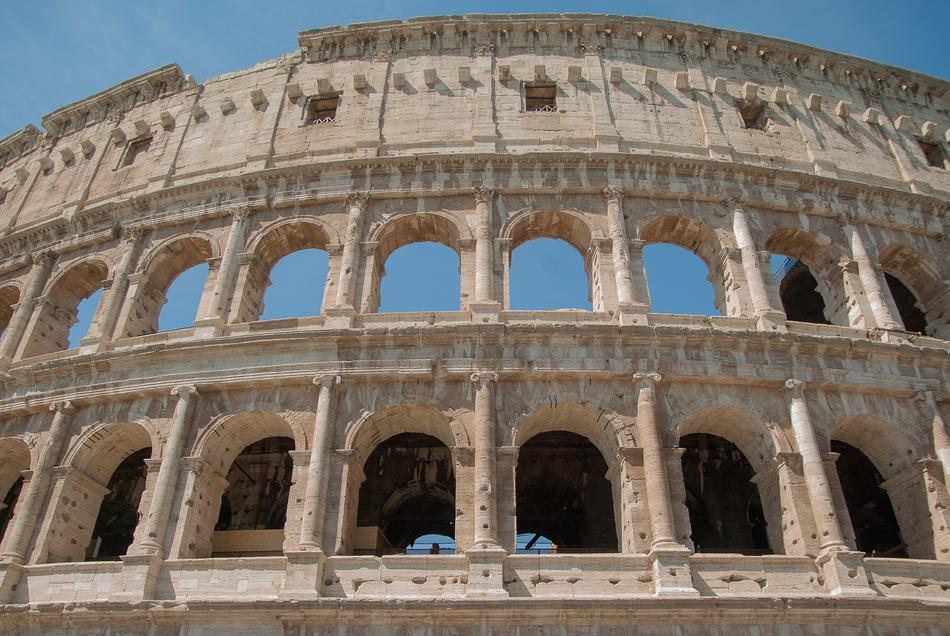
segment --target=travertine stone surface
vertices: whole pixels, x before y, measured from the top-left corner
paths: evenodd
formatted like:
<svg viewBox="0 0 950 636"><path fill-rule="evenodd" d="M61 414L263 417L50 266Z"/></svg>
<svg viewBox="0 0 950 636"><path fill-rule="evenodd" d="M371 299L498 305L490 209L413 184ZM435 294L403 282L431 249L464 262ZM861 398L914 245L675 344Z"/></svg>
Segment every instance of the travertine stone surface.
<svg viewBox="0 0 950 636"><path fill-rule="evenodd" d="M919 142L935 144L948 156L950 84L941 79L771 38L655 19L581 14L539 14L425 18L304 31L293 53L198 84L172 64L58 110L0 142L0 497L23 475L21 494L0 546L0 631L7 633L249 634L430 633L527 634L558 626L562 633L701 634L713 627L738 634L852 633L926 635L950 632L950 445L947 397L950 363L950 261L944 238L950 206L950 164L931 166ZM532 437L553 430L588 439L607 461L618 553L516 555L518 452ZM456 554L366 556L357 554L358 499L367 460L380 443L403 432L429 435L448 447L453 469ZM691 433L715 434L735 444L752 466L772 555L694 553L679 441ZM276 548L264 557L210 556L229 468L240 450L269 436L292 439L287 524L275 534L248 535ZM513 311L508 290L512 250L536 237L564 239L583 255L593 310ZM458 312L378 313L386 258L397 248L418 241L439 241L459 254L461 287ZM858 447L882 474L910 559L884 558L858 553L831 442ZM642 248L657 241L685 246L706 263L721 317L651 313ZM120 561L82 562L110 477L125 456L151 447L134 541ZM260 321L271 269L283 256L306 247L327 250L329 266L320 316ZM800 259L815 276L830 325L789 321L769 268L772 253ZM158 316L175 276L201 262L210 265L194 328L158 333ZM928 323L923 334L906 331L885 274L905 284ZM67 349L78 302L104 289L90 332L77 348ZM555 108L526 113L525 88L539 82L556 85ZM310 98L339 97L334 120L307 124Z"/></svg>

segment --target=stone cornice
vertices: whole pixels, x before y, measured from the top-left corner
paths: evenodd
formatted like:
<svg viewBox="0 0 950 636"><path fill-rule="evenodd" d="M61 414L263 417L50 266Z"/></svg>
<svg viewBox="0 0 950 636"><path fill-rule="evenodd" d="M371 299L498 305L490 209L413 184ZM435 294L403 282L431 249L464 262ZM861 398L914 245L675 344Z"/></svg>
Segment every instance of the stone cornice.
<svg viewBox="0 0 950 636"><path fill-rule="evenodd" d="M28 124L23 128L15 132L0 140L0 168L4 167L11 161L34 149L38 144L42 134L34 125Z"/></svg>
<svg viewBox="0 0 950 636"><path fill-rule="evenodd" d="M522 40L526 32L543 34L542 47L566 49L569 42L578 50L602 47L604 55L610 55L612 49L627 49L703 59L719 54L723 60L787 66L793 72L813 71L827 80L847 82L862 78L869 84L903 94L905 99L914 99L918 94L942 97L950 87L948 81L917 72L778 38L650 17L574 13L573 14L471 14L463 16L434 16L327 27L303 31L298 34L298 43L311 61L361 56L368 46L379 53L399 48L411 51L429 51L432 47L432 35L438 35L439 49L443 51L501 43L500 33L506 33L506 48L534 48L534 41ZM457 37L463 33L469 34L467 38Z"/></svg>
<svg viewBox="0 0 950 636"><path fill-rule="evenodd" d="M103 119L110 108L115 107L122 111L129 110L124 105L129 98L136 94L147 101L176 92L185 86L185 77L177 64L169 64L134 77L86 98L58 109L44 116L41 121L48 134L57 137L67 130L82 126L78 123L84 120L89 123Z"/></svg>

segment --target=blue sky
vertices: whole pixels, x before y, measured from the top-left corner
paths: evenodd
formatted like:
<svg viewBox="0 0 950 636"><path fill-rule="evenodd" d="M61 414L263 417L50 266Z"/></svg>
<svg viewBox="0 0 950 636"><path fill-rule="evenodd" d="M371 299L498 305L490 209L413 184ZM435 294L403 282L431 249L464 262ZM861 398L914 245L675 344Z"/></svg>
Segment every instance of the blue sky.
<svg viewBox="0 0 950 636"><path fill-rule="evenodd" d="M294 50L298 31L336 24L427 15L520 12L588 12L654 16L776 36L904 67L944 78L950 77L950 57L946 49L946 29L950 21L949 0L857 0L830 2L826 0L686 0L626 2L610 1L521 0L476 2L389 0L376 1L352 0L346 3L236 0L229 2L168 0L153 2L126 0L49 1L41 2L3 2L0 11L5 36L0 41L0 60L3 64L3 98L0 102L0 138L40 119L44 114L153 68L175 61L199 81L218 74L238 70ZM589 307L585 279L575 251L565 245L527 243L513 254L512 306L528 308ZM383 310L448 309L457 306L457 256L442 248L419 246L395 252L386 266L388 275L383 284ZM696 259L678 257L676 249L653 245L645 255L655 311L714 314L705 269ZM325 261L317 254L302 254L280 265L268 294L265 317L315 313L325 276ZM168 296L174 300L162 318L163 329L189 323L193 311L187 303L175 308L179 289L200 284L201 272L190 272L178 280ZM418 285L420 270L428 284Z"/></svg>

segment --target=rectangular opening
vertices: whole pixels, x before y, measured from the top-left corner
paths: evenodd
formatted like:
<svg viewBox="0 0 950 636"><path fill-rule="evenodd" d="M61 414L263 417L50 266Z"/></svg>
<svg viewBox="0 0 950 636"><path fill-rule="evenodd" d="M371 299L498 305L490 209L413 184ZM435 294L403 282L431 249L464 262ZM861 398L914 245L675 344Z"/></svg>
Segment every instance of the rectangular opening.
<svg viewBox="0 0 950 636"><path fill-rule="evenodd" d="M129 143L126 149L125 154L121 163L121 167L125 167L133 165L139 155L144 153L148 150L152 140L151 136L143 139L136 140Z"/></svg>
<svg viewBox="0 0 950 636"><path fill-rule="evenodd" d="M534 83L525 85L525 112L556 112L556 84L552 83Z"/></svg>
<svg viewBox="0 0 950 636"><path fill-rule="evenodd" d="M765 104L761 101L736 100L736 106L745 129L765 130L767 121L765 114Z"/></svg>
<svg viewBox="0 0 950 636"><path fill-rule="evenodd" d="M929 166L941 168L945 168L945 154L942 147L937 143L918 138L917 142L925 156Z"/></svg>
<svg viewBox="0 0 950 636"><path fill-rule="evenodd" d="M333 96L310 97L308 101L305 124L316 124L333 122L336 118L336 113L339 102L339 95L331 95Z"/></svg>

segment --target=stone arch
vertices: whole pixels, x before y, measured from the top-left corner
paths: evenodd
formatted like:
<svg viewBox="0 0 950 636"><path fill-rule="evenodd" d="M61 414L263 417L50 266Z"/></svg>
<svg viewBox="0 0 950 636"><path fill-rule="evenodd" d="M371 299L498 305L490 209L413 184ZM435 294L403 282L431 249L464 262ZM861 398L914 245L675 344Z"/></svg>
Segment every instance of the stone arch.
<svg viewBox="0 0 950 636"><path fill-rule="evenodd" d="M766 425L758 416L747 410L733 406L722 405L704 407L687 416L678 426L675 436L677 440L689 434L700 433L712 434L723 438L736 445L749 461L755 471L759 471L780 452L790 452L791 447L786 438Z"/></svg>
<svg viewBox="0 0 950 636"><path fill-rule="evenodd" d="M758 504L765 527L757 526L767 539L773 553L782 553L801 542L800 529L788 527L784 522L783 510L792 496L783 485L778 471L768 469L775 466L773 459L780 453L790 452L791 447L786 438L778 432L777 428L768 426L759 416L745 409L730 405L715 405L703 407L687 416L675 429L676 444L681 446L685 437L699 434L721 439L737 448L748 464L751 474L747 475L751 493L758 493ZM694 529L693 508L700 500L701 493L691 492L685 469L693 459L688 449L682 456L679 468L684 471L676 480L675 488L681 501L677 516L678 533L684 541L692 542ZM742 549L750 549L751 544Z"/></svg>
<svg viewBox="0 0 950 636"><path fill-rule="evenodd" d="M15 283L8 283L0 286L0 335L5 332L14 312L14 306L19 302L21 291L19 285Z"/></svg>
<svg viewBox="0 0 950 636"><path fill-rule="evenodd" d="M111 262L101 255L97 254L72 263L56 274L47 286L46 292L33 328L24 345L22 356L27 357L69 349L69 329L77 320L77 312L80 302L95 293L110 276ZM90 327L90 333L95 332L98 316L98 309Z"/></svg>
<svg viewBox="0 0 950 636"><path fill-rule="evenodd" d="M52 505L43 533L44 539L34 554L34 560L40 562L67 562L84 561L104 498L110 494L109 484L114 472L126 458L143 449L155 449L157 445L151 431L138 422L112 422L96 424L84 431L74 439L65 455L53 488ZM150 496L139 492L138 518L142 517Z"/></svg>
<svg viewBox="0 0 950 636"><path fill-rule="evenodd" d="M234 295L237 301L232 310L231 322L251 322L259 319L263 312L265 291L271 282L269 277L275 265L282 259L292 253L306 249L319 249L325 251L331 242L330 228L318 219L310 217L296 217L276 221L262 228L252 239L246 251L250 256L241 267ZM328 269L328 278L324 286L323 307L329 302L329 291L333 283Z"/></svg>
<svg viewBox="0 0 950 636"><path fill-rule="evenodd" d="M471 238L470 229L460 225L451 215L433 211L404 213L393 215L381 224L372 228L368 237L369 243L375 243L375 247L366 260L366 270L371 278L362 294L362 311L366 313L377 312L380 304L380 288L382 279L385 275L385 264L390 255L397 249L416 243L425 242L434 242L450 247L460 258L460 278L465 279L462 248L460 243L463 238Z"/></svg>
<svg viewBox="0 0 950 636"><path fill-rule="evenodd" d="M839 417L830 432L827 441L832 451L837 452L833 489L845 537L854 545L861 546L862 528L854 526L870 507L867 501L858 504L849 497L859 493L876 502L878 522L897 524L895 536L904 542L907 556L914 558L935 558L934 512L928 491L933 486L928 481L925 467L917 462L925 451L916 446L899 427L874 414L857 414ZM860 484L848 484L843 462L848 462L853 466L860 463L864 457L874 468L865 470L865 477ZM858 469L851 467L852 474Z"/></svg>
<svg viewBox="0 0 950 636"><path fill-rule="evenodd" d="M2 437L0 441L0 507L0 546L13 518L16 508L16 493L12 492L15 488L19 489L21 473L31 467L31 449L21 437Z"/></svg>
<svg viewBox="0 0 950 636"><path fill-rule="evenodd" d="M222 540L215 540L215 529L221 510L222 498L229 486L227 476L236 458L251 445L270 438L287 438L293 441L291 456L295 458L292 478L287 496L289 502L302 500L305 484L302 478L304 466L299 465L295 453L308 450L307 437L300 423L293 418L285 418L276 413L263 411L246 411L239 413L231 413L214 418L200 430L192 448L192 456L186 460L189 472L185 489L192 504L186 507L172 543L171 554L177 554L181 558L203 558L211 556L216 549L221 550ZM296 545L299 537L299 520L288 506L284 528L274 537L258 533L246 536L244 549L249 555L270 546L277 551ZM225 546L224 552L232 551Z"/></svg>
<svg viewBox="0 0 950 636"><path fill-rule="evenodd" d="M217 257L217 242L211 237L203 233L194 233L186 236L178 236L165 240L157 245L148 253L139 269L139 280L132 295L132 306L125 324L120 332L123 337L139 336L157 332L159 328L159 317L162 309L167 302L166 293L176 278L188 269ZM213 277L208 275L197 315L203 315L207 298L213 285Z"/></svg>
<svg viewBox="0 0 950 636"><path fill-rule="evenodd" d="M880 252L879 263L884 272L900 281L913 295L916 302L914 304L924 315L927 325L925 334L940 337L950 337L950 296L946 277L934 262L915 250L905 245L891 243Z"/></svg>
<svg viewBox="0 0 950 636"><path fill-rule="evenodd" d="M612 289L612 276L601 272L601 265L613 265L608 254L599 252L595 247L595 238L603 238L603 232L596 232L586 217L579 211L570 209L558 210L540 210L524 209L510 216L500 231L500 237L507 240L507 250L503 255L503 266L504 302L506 309L511 307L509 282L514 251L523 244L534 239L544 238L562 240L576 250L582 258L588 285L588 296L594 311L605 311L605 285Z"/></svg>
<svg viewBox="0 0 950 636"><path fill-rule="evenodd" d="M635 445L631 428L613 411L601 410L579 403L565 403L550 407L541 407L512 422L511 445L519 447L532 438L542 433L556 431L565 431L587 438L601 453L609 464L616 458L621 448Z"/></svg>
<svg viewBox="0 0 950 636"><path fill-rule="evenodd" d="M341 452L345 460L341 490L341 507L336 534L337 553L345 554L367 550L366 541L358 530L361 490L368 477L363 469L376 450L390 441L408 435L427 438L439 446L444 446L452 454L451 467L456 490L464 484L471 469L469 439L464 420L471 418L469 412L453 418L429 404L396 404L364 415L349 424L344 431L344 448ZM471 521L458 509L455 514L455 539L459 548L464 548L471 539ZM393 504L402 495L409 496L416 485L411 482L399 486L407 488L401 495L398 488L386 498L386 503ZM429 495L436 491L429 480L426 490ZM438 491L443 495L455 497L455 491L450 493Z"/></svg>
<svg viewBox="0 0 950 636"><path fill-rule="evenodd" d="M847 252L833 242L826 235L801 228L785 228L773 231L766 240L765 249L774 254L784 255L802 263L806 271L790 271L793 276L801 276L803 281L807 281L807 275L812 276L817 284L816 290L825 305L822 312L827 323L842 326L858 326L863 320L857 305L849 302L848 287L845 283L845 271L841 266ZM796 296L788 285L798 285L798 281L789 278L786 286L779 282L780 294L783 304L795 302ZM790 306L785 308L786 314L795 316L796 309Z"/></svg>
<svg viewBox="0 0 950 636"><path fill-rule="evenodd" d="M742 284L729 286L728 281L735 279L744 280L744 273L740 267L730 267L732 261L722 256L724 248L734 247L734 241L730 234L718 232L698 218L673 214L662 216L649 220L638 228L637 238L647 244L656 243L665 243L678 246L694 254L705 264L707 271L707 280L712 284L714 295L714 305L722 315L739 315L743 313L742 302L730 287L744 287Z"/></svg>

